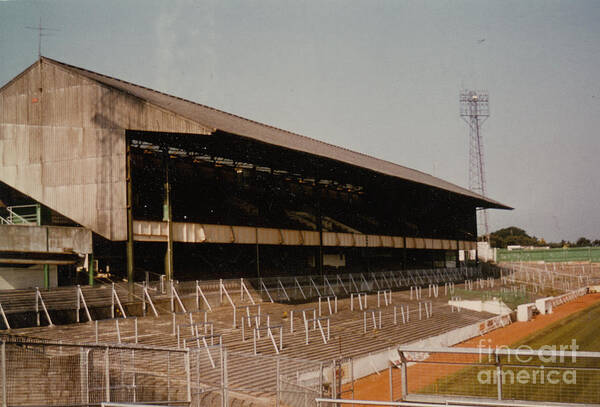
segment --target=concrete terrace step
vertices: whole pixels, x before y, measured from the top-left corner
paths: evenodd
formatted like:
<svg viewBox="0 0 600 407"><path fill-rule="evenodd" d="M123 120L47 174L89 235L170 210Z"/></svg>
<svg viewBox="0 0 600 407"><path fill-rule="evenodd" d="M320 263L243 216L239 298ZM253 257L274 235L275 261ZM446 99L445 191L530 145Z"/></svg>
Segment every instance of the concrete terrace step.
<svg viewBox="0 0 600 407"><path fill-rule="evenodd" d="M350 311L350 299L338 299L338 312L330 316L330 341L325 345L318 330L309 332L309 345L305 345L305 336L301 313L301 309L318 309L318 303L291 305L267 302L261 304L261 324L266 324L266 314L270 315L271 325L283 325L284 332L282 357L307 360L327 364L340 356L355 357L378 351L401 344L407 344L485 320L494 315L466 310L454 313L447 304L449 298L442 295L438 298L422 298L422 302L433 302L433 315L430 319L418 319L418 300L410 299L410 292L393 292L393 304L410 306L410 321L404 325L398 308L397 325L393 324L393 306L382 307L382 329L374 330L369 316L367 333L363 332L363 312L357 309ZM214 333L222 335L223 343L230 355L230 387L240 389L257 389L251 395L258 398L271 397L274 386L273 369L258 366L252 356L253 352L252 329L246 329L246 341L242 341L240 315L246 315L246 308L236 308L237 328L233 329L233 307L224 304L207 313L207 320L213 323ZM177 348L177 336L173 334L173 314L167 313L156 316L137 317L138 344ZM49 327L37 327L13 330L14 334L57 341L87 343L96 342L96 322ZM135 323L133 318L98 321L98 343L117 343L116 326L118 322L122 343L133 343L135 339ZM220 354L213 348L213 359L217 366L213 368L203 345L191 355L196 355L196 362L200 372L199 385L220 387ZM273 344L264 331L257 343L257 352L264 357L276 354ZM189 342L192 334L188 327L180 327L180 347L185 337L192 350L197 346L195 342ZM174 315L177 324L189 324L189 314L178 313ZM193 323L204 321L204 311L191 312ZM369 295L368 302L369 307L376 307L376 295ZM294 311L294 333L290 332L291 311ZM329 313L328 308L322 303L322 310L324 315ZM277 329L274 333L278 342L279 334ZM251 308L252 313L256 312L257 306ZM155 362L149 361L149 367Z"/></svg>

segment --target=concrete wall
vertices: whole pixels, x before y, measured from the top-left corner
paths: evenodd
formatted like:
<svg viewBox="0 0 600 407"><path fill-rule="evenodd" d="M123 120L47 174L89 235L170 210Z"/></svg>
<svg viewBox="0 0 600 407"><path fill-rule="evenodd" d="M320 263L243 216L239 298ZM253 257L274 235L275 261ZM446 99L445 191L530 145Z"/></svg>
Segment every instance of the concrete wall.
<svg viewBox="0 0 600 407"><path fill-rule="evenodd" d="M509 314L513 311L500 300L490 300L486 301L478 300L466 300L456 301L450 300L452 301L448 301L448 305L480 312L487 312L499 315Z"/></svg>
<svg viewBox="0 0 600 407"><path fill-rule="evenodd" d="M23 289L27 288L40 287L44 287L44 280L43 265L35 265L33 266L24 268L12 267L0 267L0 290ZM58 287L57 272L57 266L51 264L50 269L50 287Z"/></svg>
<svg viewBox="0 0 600 407"><path fill-rule="evenodd" d="M73 251L79 253L92 253L92 232L83 228L71 227L39 226L7 225L0 225L0 251L27 252L56 253L63 253Z"/></svg>

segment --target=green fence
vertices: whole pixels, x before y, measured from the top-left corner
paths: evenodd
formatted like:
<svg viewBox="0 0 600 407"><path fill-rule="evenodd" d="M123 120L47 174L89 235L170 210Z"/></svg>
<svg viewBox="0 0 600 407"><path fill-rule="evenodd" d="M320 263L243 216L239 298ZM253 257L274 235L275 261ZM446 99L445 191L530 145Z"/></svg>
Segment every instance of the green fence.
<svg viewBox="0 0 600 407"><path fill-rule="evenodd" d="M518 261L529 262L541 261L550 262L600 262L600 247L578 247L576 248L539 249L529 250L517 250L497 249L497 262L520 262Z"/></svg>

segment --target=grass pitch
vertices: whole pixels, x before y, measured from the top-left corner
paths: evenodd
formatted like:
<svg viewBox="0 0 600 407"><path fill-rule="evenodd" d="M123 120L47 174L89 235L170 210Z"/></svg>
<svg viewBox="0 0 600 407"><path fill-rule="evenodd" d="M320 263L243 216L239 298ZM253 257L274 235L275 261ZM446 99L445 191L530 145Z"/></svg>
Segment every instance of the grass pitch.
<svg viewBox="0 0 600 407"><path fill-rule="evenodd" d="M569 403L591 403L600 404L600 359L582 358L575 360L568 358L564 360L549 360L538 357L517 360L513 355L512 359L505 357L501 360L503 368L502 398L536 401L545 401ZM561 345L567 347L570 351L574 340L579 351L600 351L600 303L572 315L545 328L510 346L512 348L536 349L554 347L559 351ZM498 389L495 360L488 360L485 356L474 361L469 359L469 366L457 370L456 365L447 364L431 365L431 368L440 371L448 370L448 374L434 383L419 390L418 393L425 394L451 395L496 398Z"/></svg>

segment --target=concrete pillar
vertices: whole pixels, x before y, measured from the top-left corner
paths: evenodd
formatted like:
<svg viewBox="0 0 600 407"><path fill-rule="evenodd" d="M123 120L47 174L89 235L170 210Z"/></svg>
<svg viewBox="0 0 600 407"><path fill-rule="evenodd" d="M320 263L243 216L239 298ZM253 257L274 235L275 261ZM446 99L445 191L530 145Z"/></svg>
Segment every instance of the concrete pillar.
<svg viewBox="0 0 600 407"><path fill-rule="evenodd" d="M95 273L94 266L94 257L92 253L91 252L88 256L88 282L90 286L94 286L94 271Z"/></svg>
<svg viewBox="0 0 600 407"><path fill-rule="evenodd" d="M50 288L50 268L48 264L44 264L43 266L44 278L44 289L47 290Z"/></svg>

